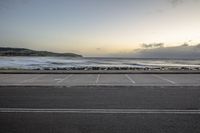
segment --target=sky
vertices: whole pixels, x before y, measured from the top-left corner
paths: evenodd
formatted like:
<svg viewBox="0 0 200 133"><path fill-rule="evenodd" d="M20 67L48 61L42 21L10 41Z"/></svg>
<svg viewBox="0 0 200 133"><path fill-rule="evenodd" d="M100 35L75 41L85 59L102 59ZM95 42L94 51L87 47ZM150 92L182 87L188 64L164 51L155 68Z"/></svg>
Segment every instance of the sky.
<svg viewBox="0 0 200 133"><path fill-rule="evenodd" d="M9 47L19 47L28 48L36 50L46 50L56 52L72 52L86 56L105 56L120 53L133 51L141 47L141 44L164 43L166 47L175 46L185 43L192 45L198 44L200 41L200 0L0 0L0 46Z"/></svg>

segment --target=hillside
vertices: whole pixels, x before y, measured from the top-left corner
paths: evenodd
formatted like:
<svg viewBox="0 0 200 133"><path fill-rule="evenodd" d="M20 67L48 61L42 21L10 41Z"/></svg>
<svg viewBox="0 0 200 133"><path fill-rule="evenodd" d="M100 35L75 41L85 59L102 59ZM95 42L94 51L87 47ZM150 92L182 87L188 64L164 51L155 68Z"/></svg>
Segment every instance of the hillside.
<svg viewBox="0 0 200 133"><path fill-rule="evenodd" d="M57 53L45 51L38 51L22 48L14 48L4 47L0 47L0 56L59 56L74 57L82 57L82 55L80 55L73 53Z"/></svg>

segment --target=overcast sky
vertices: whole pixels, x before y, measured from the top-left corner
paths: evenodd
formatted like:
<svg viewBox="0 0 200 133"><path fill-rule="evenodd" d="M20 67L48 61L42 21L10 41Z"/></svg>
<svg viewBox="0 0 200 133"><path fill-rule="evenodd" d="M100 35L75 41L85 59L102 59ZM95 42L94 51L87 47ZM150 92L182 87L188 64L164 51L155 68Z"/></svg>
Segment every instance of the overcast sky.
<svg viewBox="0 0 200 133"><path fill-rule="evenodd" d="M200 42L200 0L0 0L0 46L19 47L23 47L38 50L46 50L58 52L73 52L87 56L102 56L114 53L128 52L139 48L142 43L163 43L167 46L172 46L179 45L185 42L192 44L196 44Z"/></svg>

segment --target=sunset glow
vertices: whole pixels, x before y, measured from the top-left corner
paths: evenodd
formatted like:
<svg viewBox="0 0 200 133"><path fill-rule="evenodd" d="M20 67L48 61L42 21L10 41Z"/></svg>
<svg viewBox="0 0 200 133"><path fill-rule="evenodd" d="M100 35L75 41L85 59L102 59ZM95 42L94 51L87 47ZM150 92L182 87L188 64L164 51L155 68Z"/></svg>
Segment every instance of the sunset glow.
<svg viewBox="0 0 200 133"><path fill-rule="evenodd" d="M65 0L25 0L0 0L0 46L19 47L23 47L38 50L46 50L58 52L74 52L88 56L106 56L110 54L124 52L129 52L134 50L140 48L142 43L163 43L167 46L175 46L180 45L186 42L192 45L200 43L200 1L198 0L116 0L75 0L71 1Z"/></svg>

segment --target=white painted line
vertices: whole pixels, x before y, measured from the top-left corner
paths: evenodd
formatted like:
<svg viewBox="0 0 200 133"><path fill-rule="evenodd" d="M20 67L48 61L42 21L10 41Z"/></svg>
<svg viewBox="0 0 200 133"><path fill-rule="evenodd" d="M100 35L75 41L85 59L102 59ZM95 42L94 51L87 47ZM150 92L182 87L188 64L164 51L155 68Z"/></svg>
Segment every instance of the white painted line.
<svg viewBox="0 0 200 133"><path fill-rule="evenodd" d="M57 78L59 79L55 79L53 80L59 81L63 79L61 78Z"/></svg>
<svg viewBox="0 0 200 133"><path fill-rule="evenodd" d="M45 75L38 75L38 76L25 80L19 83L24 83L31 82Z"/></svg>
<svg viewBox="0 0 200 133"><path fill-rule="evenodd" d="M57 80L57 84L61 83L71 77L73 74L71 74L62 79L58 81Z"/></svg>
<svg viewBox="0 0 200 133"><path fill-rule="evenodd" d="M24 108L0 108L0 113L82 113L97 114L101 113L102 114L200 114L200 110L185 110L167 109L42 109Z"/></svg>
<svg viewBox="0 0 200 133"><path fill-rule="evenodd" d="M100 73L99 75L98 73L97 78L95 83L98 84L100 77Z"/></svg>
<svg viewBox="0 0 200 133"><path fill-rule="evenodd" d="M112 90L119 89L115 87L131 87L134 85L132 83L128 84L106 84L103 83L99 84L95 84L95 86L102 87L113 87L108 89L114 89ZM98 89L98 88L97 87L97 89Z"/></svg>
<svg viewBox="0 0 200 133"><path fill-rule="evenodd" d="M132 85L133 84L137 83L128 75L126 73L125 76L129 79L127 80L131 81Z"/></svg>
<svg viewBox="0 0 200 133"><path fill-rule="evenodd" d="M172 84L176 84L174 81L167 79L158 75L153 75L153 76L165 81L166 81Z"/></svg>

